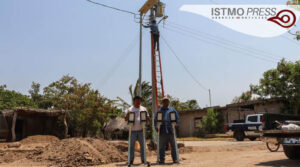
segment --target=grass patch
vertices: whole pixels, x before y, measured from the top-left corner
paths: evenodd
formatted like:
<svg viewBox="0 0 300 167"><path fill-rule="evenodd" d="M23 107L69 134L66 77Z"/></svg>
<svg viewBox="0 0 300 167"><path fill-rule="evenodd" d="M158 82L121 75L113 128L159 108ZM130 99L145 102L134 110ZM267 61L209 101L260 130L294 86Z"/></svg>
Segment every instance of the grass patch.
<svg viewBox="0 0 300 167"><path fill-rule="evenodd" d="M221 137L207 138L191 137L186 137L182 138L177 138L178 141L231 141L236 139L229 137Z"/></svg>

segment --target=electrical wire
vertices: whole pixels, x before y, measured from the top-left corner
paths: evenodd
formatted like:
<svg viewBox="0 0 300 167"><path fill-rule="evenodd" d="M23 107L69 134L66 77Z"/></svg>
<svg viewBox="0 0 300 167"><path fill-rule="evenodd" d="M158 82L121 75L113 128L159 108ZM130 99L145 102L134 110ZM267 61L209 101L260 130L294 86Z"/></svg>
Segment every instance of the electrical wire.
<svg viewBox="0 0 300 167"><path fill-rule="evenodd" d="M197 84L203 89L207 91L209 91L209 89L205 87L202 83L198 81L196 77L191 73L187 67L179 57L174 50L168 43L166 39L161 35L161 37L165 43L167 47L168 47L171 52L175 57L184 69Z"/></svg>
<svg viewBox="0 0 300 167"><path fill-rule="evenodd" d="M190 33L194 33L200 36L205 36L206 38L210 38L211 40L218 41L221 43L237 48L241 49L241 50L264 56L272 59L276 59L278 61L282 59L283 58L278 58L277 56L273 56L273 54L266 52L266 51L253 48L250 47L245 45L239 44L230 40L224 38L211 34L204 32L202 32L198 30L196 30L187 26L182 25L172 22L168 22L168 24L172 27L178 28L184 31L189 31Z"/></svg>
<svg viewBox="0 0 300 167"><path fill-rule="evenodd" d="M277 61L272 60L272 59L260 57L249 53L242 50L238 50L237 48L231 48L221 43L219 43L215 41L205 39L193 34L191 34L184 32L165 27L165 29L178 33L184 36L187 36L200 41L206 44L210 44L212 45L221 47L228 50L237 53L235 52L242 53L242 55L244 55L258 59L268 62L277 63Z"/></svg>
<svg viewBox="0 0 300 167"><path fill-rule="evenodd" d="M101 6L115 10L126 13L134 15L138 15L139 14L129 11L125 10L110 6L97 2L90 0L85 0L88 2Z"/></svg>
<svg viewBox="0 0 300 167"><path fill-rule="evenodd" d="M105 85L111 78L115 73L117 70L125 61L129 56L132 51L135 47L137 43L139 34L137 34L134 39L133 39L122 53L124 53L120 55L117 60L114 64L102 79L101 78L100 85L101 87Z"/></svg>
<svg viewBox="0 0 300 167"><path fill-rule="evenodd" d="M279 37L283 38L296 45L299 47L299 44L295 43L297 42L285 36L281 36Z"/></svg>

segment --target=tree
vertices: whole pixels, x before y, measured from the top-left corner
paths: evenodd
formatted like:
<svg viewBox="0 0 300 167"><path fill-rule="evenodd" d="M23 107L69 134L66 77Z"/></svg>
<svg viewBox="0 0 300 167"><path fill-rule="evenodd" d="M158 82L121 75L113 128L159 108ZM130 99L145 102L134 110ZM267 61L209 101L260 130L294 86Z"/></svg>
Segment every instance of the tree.
<svg viewBox="0 0 300 167"><path fill-rule="evenodd" d="M287 5L299 5L300 4L300 0L288 0L287 3Z"/></svg>
<svg viewBox="0 0 300 167"><path fill-rule="evenodd" d="M143 81L141 87L142 85L142 87L141 91L142 89L141 95L143 99L142 105L151 107L152 103L152 87L149 82ZM131 99L133 99L135 95L136 97L138 94L138 86L139 88L138 80L133 88L133 85L130 85L129 88L129 92L131 96Z"/></svg>
<svg viewBox="0 0 300 167"><path fill-rule="evenodd" d="M199 132L197 133L200 133L199 136L205 136L205 134L210 134L218 132L218 123L220 122L219 119L219 113L215 111L214 110L213 108L209 108L207 111L207 113L204 117L203 115L202 121L199 125Z"/></svg>
<svg viewBox="0 0 300 167"><path fill-rule="evenodd" d="M29 92L31 98L38 107L39 108L47 109L52 107L52 104L50 100L46 98L41 94L40 93L40 84L35 82L32 82L31 89L27 92Z"/></svg>
<svg viewBox="0 0 300 167"><path fill-rule="evenodd" d="M30 107L34 108L38 107L36 105L31 98L18 92L12 90L8 90L6 89L6 85L0 85L0 110L7 109L13 109L17 107Z"/></svg>
<svg viewBox="0 0 300 167"><path fill-rule="evenodd" d="M114 106L114 101L108 99L100 95L100 94L97 90L93 90L90 83L81 84L73 77L66 75L59 80L52 83L44 88L44 98L50 101L54 109L60 109L69 110L70 112L68 116L69 127L71 132L72 132L72 136L77 136L79 135L84 137L88 135L96 135L104 132L105 126L109 119L109 118L120 114L121 110Z"/></svg>
<svg viewBox="0 0 300 167"><path fill-rule="evenodd" d="M232 103L240 103L249 101L254 100L252 97L252 92L250 91L245 91L247 92L243 92L241 96L237 97L235 97L232 101Z"/></svg>
<svg viewBox="0 0 300 167"><path fill-rule="evenodd" d="M170 105L176 109L178 111L184 111L195 110L200 109L200 108L197 101L193 99L191 100L187 100L186 102L182 102L177 98L171 97L173 96L168 95L168 99L169 98L171 102Z"/></svg>
<svg viewBox="0 0 300 167"><path fill-rule="evenodd" d="M278 98L282 99L285 103L285 108L283 113L295 114L299 114L298 110L300 106L300 61L294 62L288 62L282 59L278 64L276 69L272 69L265 72L258 85L250 85L251 93L258 95L261 99L270 98Z"/></svg>
<svg viewBox="0 0 300 167"><path fill-rule="evenodd" d="M31 99L35 102L41 101L40 100L42 96L39 94L40 90L40 84L38 83L32 82L31 89L29 91L30 96L31 94Z"/></svg>

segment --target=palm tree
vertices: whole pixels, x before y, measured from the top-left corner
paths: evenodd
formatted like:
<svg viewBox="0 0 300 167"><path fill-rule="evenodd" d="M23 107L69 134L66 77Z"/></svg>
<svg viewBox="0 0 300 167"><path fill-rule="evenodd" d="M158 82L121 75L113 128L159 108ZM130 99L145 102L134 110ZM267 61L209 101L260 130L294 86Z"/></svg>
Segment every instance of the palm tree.
<svg viewBox="0 0 300 167"><path fill-rule="evenodd" d="M150 106L151 108L152 102L152 87L149 82L143 81L141 87L142 85L142 90L141 95L143 99L142 105L146 106ZM138 81L137 81L133 89L133 85L130 85L129 88L129 92L131 96L132 100L133 98L133 97L138 95L138 90L139 86Z"/></svg>

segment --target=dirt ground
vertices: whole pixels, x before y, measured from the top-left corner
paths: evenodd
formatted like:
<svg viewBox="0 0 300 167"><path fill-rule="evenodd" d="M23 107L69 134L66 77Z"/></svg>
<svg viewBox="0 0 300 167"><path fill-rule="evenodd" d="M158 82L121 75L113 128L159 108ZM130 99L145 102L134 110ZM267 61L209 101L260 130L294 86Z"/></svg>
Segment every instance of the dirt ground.
<svg viewBox="0 0 300 167"><path fill-rule="evenodd" d="M242 142L230 141L186 141L180 143L184 143L186 147L192 147L192 151L186 153L180 154L180 164L172 164L172 160L169 154L166 158L166 165L156 165L156 156L152 156L147 159L152 163L152 166L162 167L165 166L206 167L300 167L300 161L295 161L287 159L281 147L278 152L274 153L269 152L266 147L264 143L259 141L246 141ZM103 165L100 167L121 166L126 166L126 162L121 162L123 163L118 163ZM133 166L145 166L140 163L140 159L137 157Z"/></svg>
<svg viewBox="0 0 300 167"><path fill-rule="evenodd" d="M32 136L18 142L10 143L0 143L0 166L93 166L102 164L106 164L114 162L121 162L126 160L127 156L126 152L122 151L124 145L120 144L118 146L111 144L106 141L102 139L84 138L72 138L61 140L53 136Z"/></svg>
<svg viewBox="0 0 300 167"><path fill-rule="evenodd" d="M101 139L85 138L73 138L61 140L52 136L32 136L19 142L11 143L0 143L0 165L5 167L10 166L96 166L100 167L121 166L127 166L126 162L127 158L127 141L106 141ZM169 151L167 152L166 165L156 165L156 153L153 151L147 151L147 160L154 166L175 166L208 167L294 167L300 167L300 161L296 161L288 160L281 149L277 153L272 153L267 150L265 144L259 141L250 141L238 142L231 140L226 141L179 141L185 145L185 147L180 149L180 164L172 164ZM144 166L140 162L139 152L137 150L134 166Z"/></svg>

